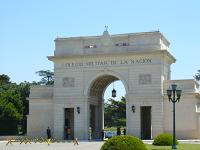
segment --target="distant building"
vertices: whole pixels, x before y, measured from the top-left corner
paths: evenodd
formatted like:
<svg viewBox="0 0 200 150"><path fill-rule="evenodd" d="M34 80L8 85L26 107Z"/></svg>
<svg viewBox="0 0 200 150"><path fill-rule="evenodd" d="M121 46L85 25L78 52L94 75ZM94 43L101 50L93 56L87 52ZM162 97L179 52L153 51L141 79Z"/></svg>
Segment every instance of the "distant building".
<svg viewBox="0 0 200 150"><path fill-rule="evenodd" d="M200 138L200 94L198 90L199 85L193 79L183 80L171 80L171 64L176 61L169 51L169 42L159 31L113 35L110 36L106 29L101 36L74 37L66 38L56 38L54 55L47 58L54 63L54 67L55 79L54 86L32 86L29 99L28 136L35 137L46 136L46 128L49 126L52 132L52 136L62 139L71 138L85 139L92 138L100 138L102 130L104 126L103 103L103 93L107 86L114 81L121 80L126 90L126 128L127 134L131 134L143 139L151 139L158 134L165 132L172 132L172 103L168 101L166 91L172 83L177 84L179 88L183 90L180 102L176 104L176 127L177 137L183 139Z"/></svg>

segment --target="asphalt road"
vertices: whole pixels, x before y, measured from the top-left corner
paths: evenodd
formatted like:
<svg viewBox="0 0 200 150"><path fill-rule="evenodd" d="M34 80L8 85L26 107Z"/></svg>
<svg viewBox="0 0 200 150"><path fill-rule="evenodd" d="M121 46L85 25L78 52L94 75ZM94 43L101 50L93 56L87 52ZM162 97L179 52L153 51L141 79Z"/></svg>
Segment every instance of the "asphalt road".
<svg viewBox="0 0 200 150"><path fill-rule="evenodd" d="M71 142L55 143L51 143L48 147L48 144L46 143L31 143L23 144L25 143L20 144L19 142L14 142L11 144L6 145L7 142L5 141L0 141L0 150L100 150L100 149L104 142L83 142L79 142L79 145L75 145Z"/></svg>

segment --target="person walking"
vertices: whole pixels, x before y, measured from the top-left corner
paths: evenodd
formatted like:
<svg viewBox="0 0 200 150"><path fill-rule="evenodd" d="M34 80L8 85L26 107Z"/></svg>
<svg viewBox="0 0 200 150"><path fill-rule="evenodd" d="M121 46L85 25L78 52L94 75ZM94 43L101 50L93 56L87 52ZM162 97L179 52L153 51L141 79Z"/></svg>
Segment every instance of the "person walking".
<svg viewBox="0 0 200 150"><path fill-rule="evenodd" d="M71 128L69 127L67 127L67 140L71 140Z"/></svg>
<svg viewBox="0 0 200 150"><path fill-rule="evenodd" d="M120 127L117 127L117 136L121 135L121 131Z"/></svg>
<svg viewBox="0 0 200 150"><path fill-rule="evenodd" d="M102 130L101 135L102 142L104 139L104 130Z"/></svg>
<svg viewBox="0 0 200 150"><path fill-rule="evenodd" d="M126 134L126 128L124 128L123 133L125 136Z"/></svg>
<svg viewBox="0 0 200 150"><path fill-rule="evenodd" d="M49 127L47 129L47 139L50 139L51 137L51 131Z"/></svg>

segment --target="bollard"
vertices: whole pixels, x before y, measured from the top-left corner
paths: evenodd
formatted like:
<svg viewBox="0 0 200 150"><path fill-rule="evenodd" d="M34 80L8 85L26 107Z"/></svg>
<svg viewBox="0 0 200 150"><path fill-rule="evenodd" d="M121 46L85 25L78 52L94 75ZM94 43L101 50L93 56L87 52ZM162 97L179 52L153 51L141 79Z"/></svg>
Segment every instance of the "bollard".
<svg viewBox="0 0 200 150"><path fill-rule="evenodd" d="M14 145L12 143L12 139L7 139L8 141L6 144L7 147L9 145L7 144Z"/></svg>
<svg viewBox="0 0 200 150"><path fill-rule="evenodd" d="M76 144L78 147L79 143L78 145L78 139L76 137L73 141L75 147Z"/></svg>
<svg viewBox="0 0 200 150"><path fill-rule="evenodd" d="M51 142L51 139L47 139L46 141L48 145L49 146Z"/></svg>

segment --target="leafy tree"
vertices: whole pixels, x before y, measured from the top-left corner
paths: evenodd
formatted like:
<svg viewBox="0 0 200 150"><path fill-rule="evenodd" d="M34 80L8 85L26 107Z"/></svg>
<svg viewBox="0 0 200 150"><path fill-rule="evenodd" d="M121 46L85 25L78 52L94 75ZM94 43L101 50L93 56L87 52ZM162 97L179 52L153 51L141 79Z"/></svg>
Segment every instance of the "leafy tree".
<svg viewBox="0 0 200 150"><path fill-rule="evenodd" d="M42 77L41 82L40 80L39 84L49 85L53 85L54 83L54 72L53 72L49 70L42 70L38 71L35 73Z"/></svg>
<svg viewBox="0 0 200 150"><path fill-rule="evenodd" d="M18 87L20 91L21 99L23 108L22 106L22 112L23 118L20 122L21 126L21 131L22 133L26 133L27 127L27 119L26 115L29 114L29 100L28 102L27 97L29 97L30 91L30 86L33 84L28 82L24 81L26 82L21 82L18 86Z"/></svg>
<svg viewBox="0 0 200 150"><path fill-rule="evenodd" d="M28 82L24 81L26 82L22 82L18 85L19 91L20 89L20 94L23 107L23 114L24 118L26 114L27 115L29 111L29 104L27 98L28 96L29 98L30 90L30 86L33 84Z"/></svg>
<svg viewBox="0 0 200 150"><path fill-rule="evenodd" d="M30 84L33 85L41 85L41 82L38 82L34 81Z"/></svg>
<svg viewBox="0 0 200 150"><path fill-rule="evenodd" d="M23 109L23 107L21 99L21 94L17 84L13 83L8 83L10 84L4 84L0 85L0 135L11 135L16 134L18 133L17 126L18 128L18 123L23 117L23 113L22 115Z"/></svg>
<svg viewBox="0 0 200 150"><path fill-rule="evenodd" d="M197 81L200 81L200 70L198 70L196 75L194 76Z"/></svg>
<svg viewBox="0 0 200 150"><path fill-rule="evenodd" d="M25 82L19 83L21 84L11 83L9 80L11 79L6 75L0 75L1 79L2 79L5 77L6 80L0 80L3 81L0 85L0 134L2 135L17 134L18 132L17 128L19 124L19 122L21 122L23 134L24 133L26 132L26 115L28 112L28 108L29 108L27 99L25 99L29 96L30 88L31 83Z"/></svg>
<svg viewBox="0 0 200 150"><path fill-rule="evenodd" d="M25 81L18 84L10 82L10 77L4 74L0 75L0 135L9 135L18 134L18 126L20 125L21 126L21 130L24 134L26 131L26 115L28 114L29 110L29 104L27 98L28 96L29 98L30 90L30 86L32 85L49 84L53 84L53 72L52 72L48 70L46 71L39 71L38 74L43 77L41 81L39 82L35 82L35 81L31 83Z"/></svg>
<svg viewBox="0 0 200 150"><path fill-rule="evenodd" d="M104 114L105 126L109 127L116 126L125 126L126 124L126 101L125 97L122 97L120 101L117 101L113 99L109 99L105 104L104 109Z"/></svg>
<svg viewBox="0 0 200 150"><path fill-rule="evenodd" d="M10 81L10 77L4 74L1 74L0 77L0 85L4 84L8 84Z"/></svg>
<svg viewBox="0 0 200 150"><path fill-rule="evenodd" d="M0 96L0 119L2 120L6 119L15 120L20 120L22 117L22 105L20 91L18 89L16 84L5 84L0 87L1 91Z"/></svg>

